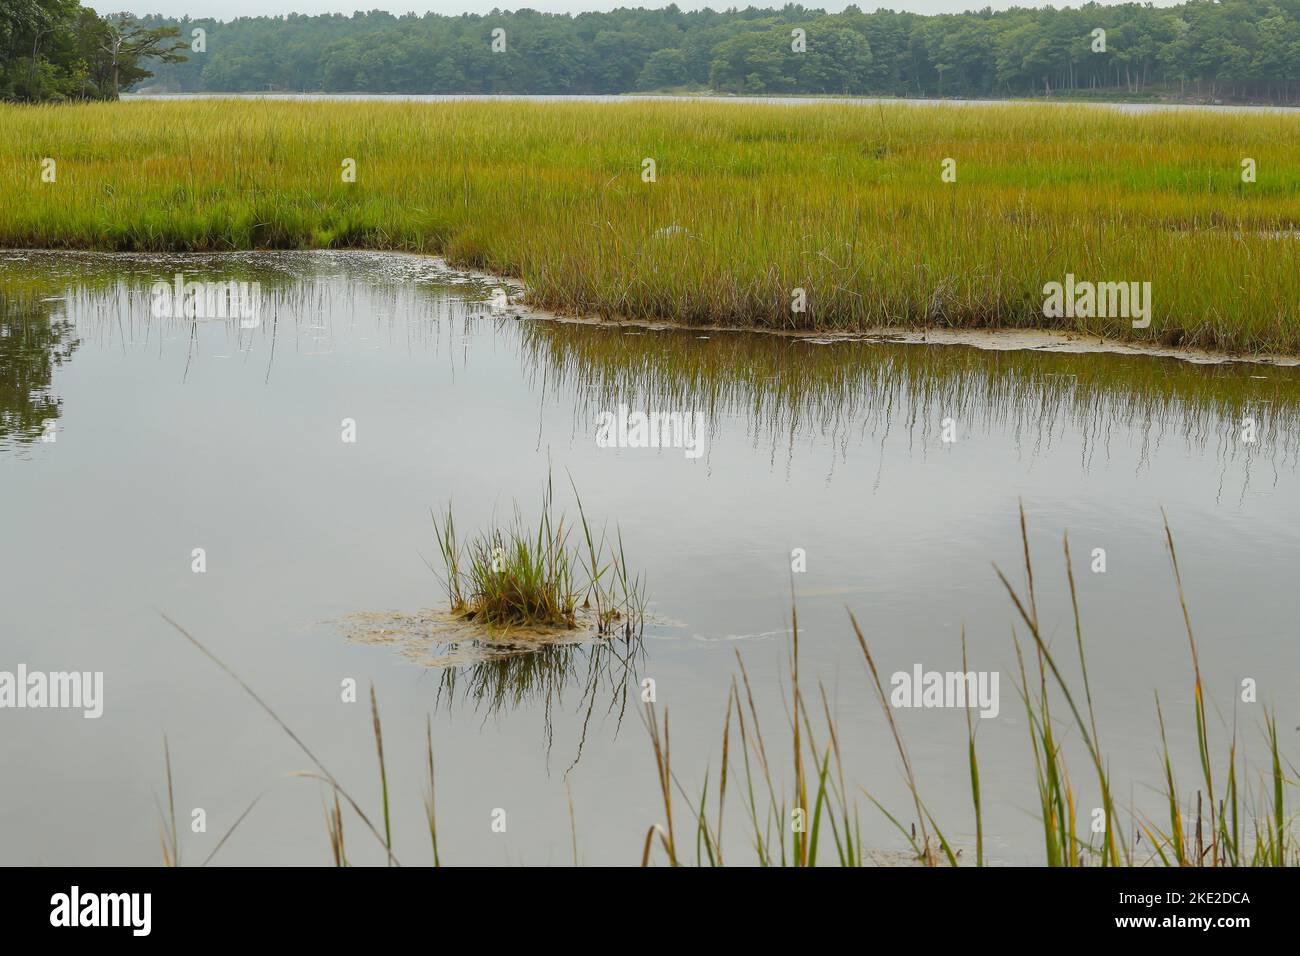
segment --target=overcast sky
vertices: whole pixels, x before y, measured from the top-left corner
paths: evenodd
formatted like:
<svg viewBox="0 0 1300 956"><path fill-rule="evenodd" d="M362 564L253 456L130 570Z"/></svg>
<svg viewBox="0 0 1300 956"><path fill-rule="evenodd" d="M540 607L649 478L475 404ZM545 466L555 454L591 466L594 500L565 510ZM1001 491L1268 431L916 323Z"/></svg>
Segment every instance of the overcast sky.
<svg viewBox="0 0 1300 956"><path fill-rule="evenodd" d="M356 10L382 9L398 14L407 12L452 14L469 13L486 14L495 8L512 9L526 8L550 12L576 12L632 7L658 8L668 5L668 0L623 0L532 0L512 4L504 0L423 0L277 0L88 0L82 2L102 14L129 10L137 14L158 13L179 17L185 15L229 20L240 16L277 15L293 13L315 14L340 12L350 14ZM880 7L928 14L958 12L990 5L999 10L1012 6L1037 7L1048 5L1044 0L1023 0L999 3L986 0L882 0L861 0L858 5L867 12ZM785 2L697 2L678 0L678 7L685 10L704 8L725 9L730 6L781 7ZM848 3L804 0L806 7L841 11ZM1058 0L1056 6L1079 6L1084 0ZM1156 0L1155 6L1170 6L1176 0Z"/></svg>

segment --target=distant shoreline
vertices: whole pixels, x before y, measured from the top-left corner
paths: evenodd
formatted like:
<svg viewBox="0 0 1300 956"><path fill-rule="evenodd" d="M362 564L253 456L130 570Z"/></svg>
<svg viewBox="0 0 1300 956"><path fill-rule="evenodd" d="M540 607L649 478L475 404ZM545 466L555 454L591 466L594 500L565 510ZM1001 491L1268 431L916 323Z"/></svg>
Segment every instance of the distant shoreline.
<svg viewBox="0 0 1300 956"><path fill-rule="evenodd" d="M507 93L493 94L471 93L455 94L349 93L268 91L264 92L143 92L122 94L121 101L177 101L214 99L365 102L403 102L512 101L608 103L650 101L718 102L742 104L791 105L833 104L867 106L883 105L948 106L1077 106L1104 107L1132 113L1190 110L1235 113L1293 114L1300 112L1300 106L1241 103L1172 102L1158 99L1142 100L1136 99L1114 100L1078 97L1028 98L1009 97L1004 98L870 97L789 94L773 96L757 96L710 93L539 94Z"/></svg>

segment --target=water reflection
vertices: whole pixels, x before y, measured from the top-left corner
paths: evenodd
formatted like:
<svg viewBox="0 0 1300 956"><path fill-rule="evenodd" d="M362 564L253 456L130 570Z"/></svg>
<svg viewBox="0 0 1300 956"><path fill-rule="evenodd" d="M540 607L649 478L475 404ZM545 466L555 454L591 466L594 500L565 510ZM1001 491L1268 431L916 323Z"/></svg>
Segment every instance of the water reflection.
<svg viewBox="0 0 1300 956"><path fill-rule="evenodd" d="M1039 455L1068 433L1081 442L1080 466L1086 473L1098 451L1108 460L1113 438L1137 439L1140 470L1171 439L1203 455L1212 448L1219 465L1241 464L1244 494L1252 461L1262 456L1275 468L1295 467L1300 441L1300 379L1299 369L1238 363L1194 364L1168 358L1029 350L1005 351L716 332L703 337L697 331L609 328L585 323L519 323L525 366L537 387L562 392L573 404L573 432L589 434L600 411L619 405L702 412L714 430L741 419L755 445L766 444L790 460L812 440L836 450L841 460L852 443L879 442L882 468L886 438L901 429L909 436L909 453L935 439L945 418L953 419L961 435L1002 430L1013 441L1015 455ZM1253 441L1240 440L1245 420L1253 420Z"/></svg>
<svg viewBox="0 0 1300 956"><path fill-rule="evenodd" d="M17 450L38 441L55 441L63 401L54 391L54 372L70 362L80 343L73 323L53 304L0 289L0 450Z"/></svg>
<svg viewBox="0 0 1300 956"><path fill-rule="evenodd" d="M494 646L471 665L442 668L439 678L437 705L471 707L485 719L518 708L541 712L548 757L554 744L554 714L563 706L566 692L577 702L572 711L579 715L580 725L573 756L566 773L580 762L593 721L613 720L613 735L617 735L631 702L635 705L639 670L644 664L645 652L640 633L583 643L555 643L536 648ZM454 645L452 653L464 649Z"/></svg>
<svg viewBox="0 0 1300 956"><path fill-rule="evenodd" d="M566 709L578 716L579 723L568 773L581 759L593 721L613 720L612 735L616 736L630 705L635 703L640 672L646 659L642 629L629 627L601 636L584 627L577 630L542 629L489 637L473 624L442 610L414 613L360 613L342 622L344 632L355 643L390 646L403 656L436 675L435 709L467 709L487 720L520 708L541 715L542 733L548 758L553 750L556 715Z"/></svg>
<svg viewBox="0 0 1300 956"><path fill-rule="evenodd" d="M1169 583L1157 516L1168 505L1185 563L1207 674L1272 674L1273 693L1287 694L1296 652L1284 623L1294 616L1298 370L1244 365L1204 366L1138 357L879 344L517 320L485 305L493 284L419 257L345 253L154 257L0 253L3 312L0 467L10 503L0 564L15 596L5 607L13 659L108 670L120 702L96 729L44 720L0 741L0 759L34 786L15 793L7 852L16 860L148 860L157 832L130 767L140 739L164 725L202 786L238 789L233 814L291 759L264 740L244 701L211 696L211 674L163 653L150 636L158 606L207 637L354 780L373 781L374 750L348 737L358 720L338 703L341 678L376 681L395 718L384 730L390 754L422 752L427 709L436 700L440 765L465 769L441 791L450 819L473 819L488 791L535 813L532 828L511 829L520 853L544 858L555 833L569 834L568 808L543 777L557 768L600 779L599 804L578 826L598 826L600 860L622 862L616 832L645 832L646 746L635 725L619 729L648 675L678 725L708 732L673 736L681 767L714 766L736 647L753 663L758 706L780 708L780 681L772 679L794 545L813 556L797 591L807 673L834 684L844 663L846 602L868 623L889 667L955 659L962 628L981 667L1007 666L1007 608L987 561L1006 563L1015 497L1034 508L1032 529L1109 549L1119 573L1085 576L1087 627L1098 636L1094 687L1120 767L1148 766L1151 687L1183 706L1167 656L1186 647L1182 621L1163 598ZM462 631L408 645L396 637L363 647L315 624L366 609L427 607L438 586L419 560L435 547L426 509L449 499L481 515L531 495L550 469L573 474L594 512L620 526L662 612L683 624L647 623L645 642L568 640L510 648ZM596 415L619 404L703 414L709 432L704 459L597 448ZM179 271L198 279L259 281L263 299L258 325L151 316L149 288ZM937 783L936 816L966 812L964 737L916 716L918 774ZM287 799L237 851L258 862L290 845L318 862L318 820L303 823L299 799ZM1024 735L1010 726L983 733L980 756L1015 775ZM855 712L845 721L845 751L870 762L891 744ZM82 818L90 791L100 814L125 823L93 839L47 821ZM1022 789L1008 776L997 827L1020 839ZM65 430L31 462L14 462L52 412ZM447 831L449 859L482 852L478 827ZM954 418L962 440L953 456L937 450L944 417ZM345 414L361 421L361 443L341 446L338 425ZM193 575L193 547L208 547L212 574ZM1238 486L1269 484L1277 486L1231 508ZM1053 585L1044 575L1043 607L1070 607ZM1244 417L1256 418L1258 442L1239 440Z"/></svg>
<svg viewBox="0 0 1300 956"><path fill-rule="evenodd" d="M574 322L524 321L494 313L487 302L496 279L453 271L439 260L398 254L321 252L172 255L0 253L0 303L6 302L5 408L14 408L16 388L30 407L24 417L7 412L26 436L41 408L58 410L48 391L54 368L67 360L79 339L127 348L184 339L186 375L203 343L199 327L219 323L231 353L263 355L270 382L278 352L287 348L308 356L334 353L340 314L375 347L446 353L468 362L470 341L491 320L492 337L521 352L525 372L541 399L573 408L573 437L590 438L598 412L621 404L703 414L713 437L731 422L744 421L750 439L792 458L800 441L815 440L839 451L869 439L880 443L900 428L923 446L949 417L963 433L1005 430L1019 455L1043 453L1068 432L1079 436L1083 470L1118 434L1139 440L1142 467L1171 439L1202 454L1212 449L1221 467L1239 461L1248 476L1251 461L1263 455L1275 468L1294 467L1300 451L1300 369L1240 363L1196 364L1165 358L1025 349L1006 351L687 330L610 327ZM150 315L149 288L177 272L192 280L258 282L263 300L256 325ZM13 321L14 300L32 306L40 299L59 298L78 320ZM1256 442L1240 441L1244 419L1253 420Z"/></svg>

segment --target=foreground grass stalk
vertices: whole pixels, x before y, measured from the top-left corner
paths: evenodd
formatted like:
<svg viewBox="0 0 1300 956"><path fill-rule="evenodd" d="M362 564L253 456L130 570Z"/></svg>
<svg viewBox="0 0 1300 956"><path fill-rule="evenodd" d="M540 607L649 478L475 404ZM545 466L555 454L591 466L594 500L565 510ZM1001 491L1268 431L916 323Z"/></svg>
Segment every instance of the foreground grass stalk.
<svg viewBox="0 0 1300 956"><path fill-rule="evenodd" d="M934 851L931 846L926 821L929 815L923 808L912 767L900 732L895 721L887 696L884 691L876 665L862 631L855 617L850 610L849 615L852 628L870 670L873 686L887 720L903 765L907 784L912 797L917 822L921 831L921 843L919 849L919 855L927 865L935 865Z"/></svg>
<svg viewBox="0 0 1300 956"><path fill-rule="evenodd" d="M441 862L438 845L436 806L436 790L432 738L432 726L430 717L426 717L427 788L424 801L427 821L432 848L435 869L441 867Z"/></svg>
<svg viewBox="0 0 1300 956"><path fill-rule="evenodd" d="M968 759L970 772L971 790L976 826L976 867L984 866L984 852L979 773L975 744L974 722L970 708L965 708L964 712L968 731ZM967 653L966 631L964 625L961 630L962 668L963 673L969 673Z"/></svg>
<svg viewBox="0 0 1300 956"><path fill-rule="evenodd" d="M392 854L392 838L389 799L389 793L384 756L382 730L375 691L373 682L370 687L370 697L373 727L377 750L381 789L385 837L385 843L391 866Z"/></svg>
<svg viewBox="0 0 1300 956"><path fill-rule="evenodd" d="M392 851L390 843L384 839L357 802L339 783L301 739L238 675L212 653L190 633L165 614L159 615L204 655L235 681L275 722L317 768L318 774L307 774L322 780L332 788L336 795L342 795L378 842L386 847L388 860L392 865L398 862Z"/></svg>

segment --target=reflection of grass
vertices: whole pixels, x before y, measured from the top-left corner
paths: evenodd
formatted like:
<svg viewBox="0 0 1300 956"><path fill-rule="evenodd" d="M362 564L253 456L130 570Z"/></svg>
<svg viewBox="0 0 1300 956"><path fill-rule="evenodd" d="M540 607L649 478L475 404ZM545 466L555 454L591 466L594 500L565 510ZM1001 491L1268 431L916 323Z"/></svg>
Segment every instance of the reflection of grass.
<svg viewBox="0 0 1300 956"><path fill-rule="evenodd" d="M549 478L535 532L526 528L517 507L512 525L488 531L463 543L458 537L450 504L441 522L434 518L435 532L445 569L444 583L452 613L493 630L535 627L578 628L579 599L583 610L594 608L596 627L601 634L611 631L621 622L627 630L643 616L644 598L639 578L630 578L619 536L615 545L602 534L597 540L578 501L582 545L571 545L563 516L554 516L553 489Z"/></svg>
<svg viewBox="0 0 1300 956"><path fill-rule="evenodd" d="M630 336L620 329L580 323L527 322L508 325L519 333L528 369L554 391L557 383L574 396L577 427L588 429L596 411L624 402L634 406L697 410L715 424L733 416L744 421L756 439L770 440L776 448L812 434L837 446L858 436L901 432L925 438L944 416L953 416L964 429L1005 429L1027 448L1048 447L1057 438L1074 432L1090 454L1126 432L1137 435L1144 459L1166 441L1181 441L1225 458L1265 455L1281 460L1294 457L1300 447L1300 369L1231 363L1208 365L1142 356L990 350L842 341L824 345L787 337L715 332L707 342L680 331L650 331ZM1234 440L1245 415L1256 419L1260 441L1251 445Z"/></svg>
<svg viewBox="0 0 1300 956"><path fill-rule="evenodd" d="M502 649L500 653L486 655L468 665L443 667L439 676L438 701L445 701L449 710L457 701L473 706L475 710L489 717L523 707L540 707L548 753L554 740L554 713L570 689L577 691L581 728L572 767L581 759L590 723L599 703L604 703L604 715L613 715L617 726L621 726L639 662L644 655L640 629L621 635L574 643L532 643Z"/></svg>
<svg viewBox="0 0 1300 956"><path fill-rule="evenodd" d="M1133 839L1126 839L1097 729L1068 542L1064 546L1082 678L1082 694L1065 679L1039 625L1033 571L1022 512L1021 525L1027 585L1021 592L997 571L1032 642L1033 671L1026 672L1024 651L1016 639L1021 695L1028 721L1047 866L1285 866L1300 866L1300 837L1285 807L1285 789L1298 781L1284 770L1274 715L1264 717L1268 762L1257 797L1242 789L1236 727L1224 757L1224 777L1216 776L1197 651L1171 533L1165 528L1180 606L1186 623L1194 675L1194 719L1201 773L1193 809L1176 780L1166 738L1164 715L1157 698L1156 713L1162 744L1163 803L1168 816L1165 824L1133 812ZM788 723L794 778L791 790L778 785L743 662L739 663L744 695L734 682L727 703L714 820L707 809L711 779L707 770L698 800L691 798L672 770L667 719L649 711L648 726L666 822L652 826L645 836L641 865L648 865L656 842L668 863L680 866L686 859L673 827L673 791L685 798L694 820L695 862L719 866L723 861L723 815L729 774L737 771L755 860L762 866L815 866L828 829L839 865L856 866L864 862L857 805L844 782L838 725L819 684L823 721L813 722L800 684L797 617L792 618ZM901 833L917 862L958 866L960 852L944 834L926 806L873 656L857 620L849 619L870 672L873 689L889 725L912 800L913 819L909 827L864 789L865 795ZM1071 725L1084 744L1100 792L1103 832L1093 835L1089 820L1079 829L1077 793L1070 779L1062 742ZM976 838L975 865L986 864L978 762L973 730L968 721L968 753ZM735 713L741 751L737 768L727 758ZM1069 713L1063 725L1053 713L1053 685ZM1216 779L1227 779L1222 792L1216 791Z"/></svg>
<svg viewBox="0 0 1300 956"><path fill-rule="evenodd" d="M859 107L840 103L800 107L698 103L299 103L209 101L0 108L1 245L159 250L332 247L397 248L446 254L455 262L520 276L541 305L640 318L668 317L694 323L853 328L879 324L962 327L1060 327L1147 341L1249 350L1300 350L1293 277L1300 272L1300 244L1286 236L1300 225L1294 182L1296 117L1190 111L1130 115L1081 107ZM1152 281L1155 312L1149 329L1134 329L1128 319L1044 319L1042 286L1071 273L1090 281ZM39 155L58 159L58 183L42 183L32 162ZM1257 159L1259 182L1240 183L1241 159ZM939 164L949 156L958 162L958 182L942 183ZM357 161L357 182L343 183L339 165L348 157ZM794 288L807 290L808 311L791 313ZM644 158L657 160L657 182L641 181ZM203 129L203 137L177 137L177 129Z"/></svg>

